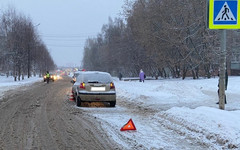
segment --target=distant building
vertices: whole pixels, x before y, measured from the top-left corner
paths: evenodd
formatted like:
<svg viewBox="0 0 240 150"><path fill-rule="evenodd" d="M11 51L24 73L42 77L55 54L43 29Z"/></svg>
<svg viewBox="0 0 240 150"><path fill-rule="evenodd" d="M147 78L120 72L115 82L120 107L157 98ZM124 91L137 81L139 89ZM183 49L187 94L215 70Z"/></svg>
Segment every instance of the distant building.
<svg viewBox="0 0 240 150"><path fill-rule="evenodd" d="M239 77L240 73L240 40L239 35L240 37L240 32L238 31L236 32L232 32L232 35L230 36L235 37L231 39L232 44L233 43L231 47L232 52L230 64L230 74L234 76L238 75Z"/></svg>
<svg viewBox="0 0 240 150"><path fill-rule="evenodd" d="M237 48L233 50L231 62L231 68L230 66L231 71L231 75L240 75L240 49Z"/></svg>

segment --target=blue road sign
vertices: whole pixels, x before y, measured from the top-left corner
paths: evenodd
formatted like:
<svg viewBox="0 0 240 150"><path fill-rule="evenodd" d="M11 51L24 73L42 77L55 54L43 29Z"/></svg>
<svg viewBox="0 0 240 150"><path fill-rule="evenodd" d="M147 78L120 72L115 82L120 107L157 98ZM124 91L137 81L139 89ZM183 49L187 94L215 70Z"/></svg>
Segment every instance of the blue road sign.
<svg viewBox="0 0 240 150"><path fill-rule="evenodd" d="M214 21L213 23L217 25L228 25L226 24L231 25L236 25L237 23L237 1L214 1Z"/></svg>
<svg viewBox="0 0 240 150"><path fill-rule="evenodd" d="M212 29L236 29L240 27L240 24L238 20L239 14L239 0L210 0L209 7L209 28Z"/></svg>

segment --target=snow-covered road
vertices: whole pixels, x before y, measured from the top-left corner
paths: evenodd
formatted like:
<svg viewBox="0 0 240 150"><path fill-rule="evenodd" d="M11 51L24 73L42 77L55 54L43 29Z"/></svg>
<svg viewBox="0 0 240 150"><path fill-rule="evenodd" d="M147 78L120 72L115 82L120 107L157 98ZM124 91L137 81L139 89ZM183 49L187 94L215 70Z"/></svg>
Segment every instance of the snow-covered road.
<svg viewBox="0 0 240 150"><path fill-rule="evenodd" d="M226 110L220 110L216 104L218 100L217 90L218 78L193 80L189 79L184 80L176 79L146 80L144 84L137 81L119 81L116 77L114 80L117 92L117 103L115 108L97 107L82 107L78 108L73 104L68 106L81 110L94 117L101 122L101 128L115 141L127 149L207 149L239 149L240 147L240 89L239 90L240 77L229 77L228 88L226 92L227 98ZM131 117L137 129L136 131L120 131L121 127L128 122ZM22 85L12 85L8 83L1 82L0 89L0 95L9 88L12 89L16 86ZM41 80L39 79L28 81L23 81L28 84Z"/></svg>

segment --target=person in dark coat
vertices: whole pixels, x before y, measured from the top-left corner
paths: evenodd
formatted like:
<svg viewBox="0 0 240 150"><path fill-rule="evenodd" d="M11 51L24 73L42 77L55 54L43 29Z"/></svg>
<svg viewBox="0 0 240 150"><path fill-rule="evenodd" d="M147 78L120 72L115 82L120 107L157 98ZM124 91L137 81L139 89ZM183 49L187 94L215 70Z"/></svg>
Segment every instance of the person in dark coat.
<svg viewBox="0 0 240 150"><path fill-rule="evenodd" d="M119 73L119 78L120 82L122 79L122 75L123 74Z"/></svg>
<svg viewBox="0 0 240 150"><path fill-rule="evenodd" d="M227 90L228 80L228 73L226 69L225 76L225 90ZM218 97L219 95L219 82L218 84ZM225 104L227 104L226 97L226 93L225 96ZM219 104L219 102L215 103L218 104ZM219 77L219 74L218 75Z"/></svg>
<svg viewBox="0 0 240 150"><path fill-rule="evenodd" d="M225 90L227 90L228 80L228 73L226 69L225 76Z"/></svg>

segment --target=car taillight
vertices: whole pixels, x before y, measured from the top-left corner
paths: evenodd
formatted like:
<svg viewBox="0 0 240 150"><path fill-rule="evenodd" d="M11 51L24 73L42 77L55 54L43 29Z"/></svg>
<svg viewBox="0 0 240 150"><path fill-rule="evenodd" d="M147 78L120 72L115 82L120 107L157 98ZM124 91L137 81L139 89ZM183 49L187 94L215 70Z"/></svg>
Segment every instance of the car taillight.
<svg viewBox="0 0 240 150"><path fill-rule="evenodd" d="M80 88L85 89L85 83L81 83L80 86Z"/></svg>
<svg viewBox="0 0 240 150"><path fill-rule="evenodd" d="M115 89L115 87L114 83L111 82L110 85L110 89Z"/></svg>

